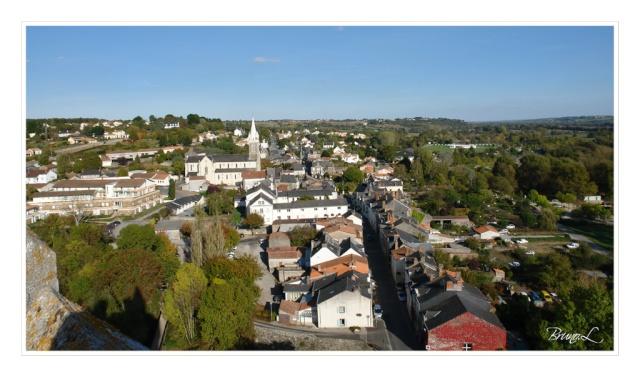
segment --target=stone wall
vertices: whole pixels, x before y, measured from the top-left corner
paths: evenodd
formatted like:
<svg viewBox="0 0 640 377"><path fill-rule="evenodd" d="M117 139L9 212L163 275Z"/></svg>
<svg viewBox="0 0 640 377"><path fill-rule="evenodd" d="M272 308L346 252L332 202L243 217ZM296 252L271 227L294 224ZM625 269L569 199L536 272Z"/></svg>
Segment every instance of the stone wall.
<svg viewBox="0 0 640 377"><path fill-rule="evenodd" d="M58 284L55 253L31 231L27 229L26 246L26 348L30 351L63 350L146 350L143 345L125 336L112 326L88 313L83 308L67 299L60 293Z"/></svg>
<svg viewBox="0 0 640 377"><path fill-rule="evenodd" d="M259 348L278 350L320 351L368 351L372 350L364 341L353 339L342 339L319 336L311 332L296 332L274 329L266 329L255 326L255 341Z"/></svg>

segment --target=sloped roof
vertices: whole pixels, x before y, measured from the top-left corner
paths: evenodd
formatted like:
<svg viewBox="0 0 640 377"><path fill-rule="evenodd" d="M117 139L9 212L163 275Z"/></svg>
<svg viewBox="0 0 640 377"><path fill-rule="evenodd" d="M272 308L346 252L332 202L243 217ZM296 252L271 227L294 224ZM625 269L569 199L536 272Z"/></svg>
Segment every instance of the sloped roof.
<svg viewBox="0 0 640 377"><path fill-rule="evenodd" d="M351 271L344 274L333 281L329 284L321 288L317 292L317 304L327 301L340 294L347 291L356 292L365 297L371 298L371 294L369 292L370 285L366 280L367 276L356 271Z"/></svg>

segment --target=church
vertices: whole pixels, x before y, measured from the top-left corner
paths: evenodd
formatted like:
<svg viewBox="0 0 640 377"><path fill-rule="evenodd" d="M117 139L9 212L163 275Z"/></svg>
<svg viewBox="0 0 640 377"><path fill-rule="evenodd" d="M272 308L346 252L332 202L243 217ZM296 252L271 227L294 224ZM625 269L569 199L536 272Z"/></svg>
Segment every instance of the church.
<svg viewBox="0 0 640 377"><path fill-rule="evenodd" d="M249 148L249 155L212 155L200 154L188 156L185 162L185 177L187 181L191 178L196 177L203 177L211 184L217 185L236 186L243 182L242 172L247 171L261 171L260 142L259 134L256 129L254 118L252 120L251 128L246 140Z"/></svg>

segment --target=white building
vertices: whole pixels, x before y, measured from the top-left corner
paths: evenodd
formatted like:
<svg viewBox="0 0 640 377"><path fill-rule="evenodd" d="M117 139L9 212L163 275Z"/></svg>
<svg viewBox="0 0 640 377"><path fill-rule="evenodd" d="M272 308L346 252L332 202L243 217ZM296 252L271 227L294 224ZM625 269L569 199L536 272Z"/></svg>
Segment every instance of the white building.
<svg viewBox="0 0 640 377"><path fill-rule="evenodd" d="M295 190L280 192L274 191L267 185L261 184L254 187L247 192L245 201L248 214L257 213L263 217L265 225L271 225L275 220L319 219L336 217L341 216L349 211L347 202L345 198L339 197L335 189L307 190ZM312 197L312 200L299 200L299 198Z"/></svg>
<svg viewBox="0 0 640 377"><path fill-rule="evenodd" d="M127 139L130 137L129 136L125 131L121 130L114 130L116 131L108 132L104 133L103 137L108 140L117 139Z"/></svg>
<svg viewBox="0 0 640 377"><path fill-rule="evenodd" d="M336 328L363 327L369 327L373 326L372 306L372 298L370 285L367 280L367 276L354 271L350 271L338 277L331 275L325 279L330 279L333 277L334 281L326 285L318 290L316 310L317 320L317 326L320 328Z"/></svg>
<svg viewBox="0 0 640 377"><path fill-rule="evenodd" d="M249 170L256 171L260 170L261 160L260 156L259 137L258 133L255 127L255 122L252 120L251 130L246 140L249 147L249 155L209 155L201 154L189 156L185 162L185 176L204 176L209 183L217 185L238 186L242 181L242 172Z"/></svg>
<svg viewBox="0 0 640 377"><path fill-rule="evenodd" d="M49 169L45 167L41 168L27 170L26 177L26 184L37 184L48 183L57 179L57 174L53 169Z"/></svg>

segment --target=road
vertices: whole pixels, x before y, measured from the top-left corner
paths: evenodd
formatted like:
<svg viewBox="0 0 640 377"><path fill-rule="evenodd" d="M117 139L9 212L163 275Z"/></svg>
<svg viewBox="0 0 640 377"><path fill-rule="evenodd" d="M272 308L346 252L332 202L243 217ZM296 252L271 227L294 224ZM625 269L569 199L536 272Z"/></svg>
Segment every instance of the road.
<svg viewBox="0 0 640 377"><path fill-rule="evenodd" d="M76 145L55 150L56 155L60 155L80 152L86 150L92 149L98 147L108 145L112 145L122 141L123 140L107 140L109 141L100 142L92 144L86 144Z"/></svg>
<svg viewBox="0 0 640 377"><path fill-rule="evenodd" d="M362 223L365 237L365 249L368 256L369 266L373 279L376 283L376 289L374 293L374 302L380 304L383 309L383 321L378 321L375 328L369 331L369 336L385 336L390 349L395 350L403 350L422 349L412 328L411 321L404 302L400 301L397 296L395 283L392 278L391 272L387 257L384 256L380 247L377 241L377 237L366 221Z"/></svg>
<svg viewBox="0 0 640 377"><path fill-rule="evenodd" d="M115 227L112 234L114 238L118 238L119 232L127 226L132 224L143 225L147 224L150 217L161 210L165 205L159 205L156 209L150 212L142 217L137 219L131 220L122 221L117 227Z"/></svg>
<svg viewBox="0 0 640 377"><path fill-rule="evenodd" d="M611 252L605 249L596 243L588 237L584 235L576 233L572 233L573 229L571 227L558 223L558 230L567 233L571 239L571 240L579 242L584 242L589 244L593 251L603 255L607 255L607 256L611 255Z"/></svg>

